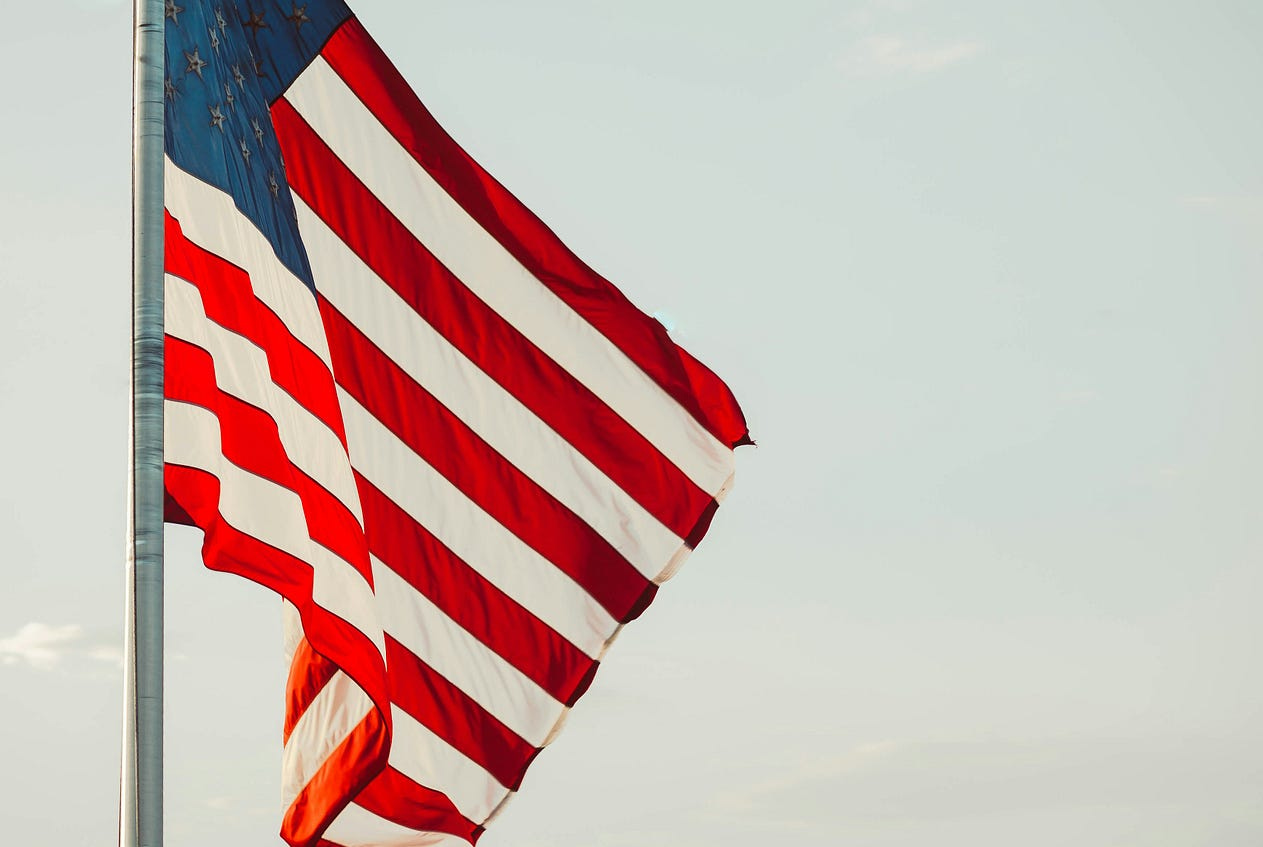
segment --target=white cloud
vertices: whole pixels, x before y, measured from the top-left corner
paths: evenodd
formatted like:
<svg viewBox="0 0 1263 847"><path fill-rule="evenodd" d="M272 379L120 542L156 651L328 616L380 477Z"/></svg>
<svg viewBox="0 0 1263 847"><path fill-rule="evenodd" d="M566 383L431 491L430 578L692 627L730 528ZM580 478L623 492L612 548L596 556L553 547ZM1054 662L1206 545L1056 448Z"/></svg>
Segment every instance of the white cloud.
<svg viewBox="0 0 1263 847"><path fill-rule="evenodd" d="M940 71L977 55L983 49L979 41L967 40L935 44L911 40L904 37L892 35L873 35L862 39L843 58L843 70L854 76L878 76L896 74L926 74Z"/></svg>
<svg viewBox="0 0 1263 847"><path fill-rule="evenodd" d="M123 653L121 647L117 645L107 645L104 644L91 647L86 654L89 658L116 665L121 667L123 662Z"/></svg>
<svg viewBox="0 0 1263 847"><path fill-rule="evenodd" d="M52 626L37 622L24 624L14 635L0 640L0 663L8 665L24 664L41 669L49 669L55 666L83 636L82 628L77 625Z"/></svg>
<svg viewBox="0 0 1263 847"><path fill-rule="evenodd" d="M110 674L123 667L123 653L117 637L110 633L90 633L77 624L53 625L30 621L11 636L0 638L0 665L13 666L23 665L40 670L64 669L73 673L95 675L93 668L100 668L101 664L108 665Z"/></svg>

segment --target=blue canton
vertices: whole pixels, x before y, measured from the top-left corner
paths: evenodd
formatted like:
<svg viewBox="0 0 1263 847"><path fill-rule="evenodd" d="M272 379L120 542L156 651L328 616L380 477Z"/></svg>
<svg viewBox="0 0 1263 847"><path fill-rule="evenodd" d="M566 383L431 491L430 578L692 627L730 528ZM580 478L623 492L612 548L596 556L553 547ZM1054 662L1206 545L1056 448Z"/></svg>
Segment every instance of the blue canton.
<svg viewBox="0 0 1263 847"><path fill-rule="evenodd" d="M321 51L328 38L352 14L343 2L233 2L229 0L165 0L165 151L174 164L192 175L231 194L238 209L266 235L279 259L302 281L315 290L308 260L298 233L296 215L286 181L283 162L270 117L270 106Z"/></svg>

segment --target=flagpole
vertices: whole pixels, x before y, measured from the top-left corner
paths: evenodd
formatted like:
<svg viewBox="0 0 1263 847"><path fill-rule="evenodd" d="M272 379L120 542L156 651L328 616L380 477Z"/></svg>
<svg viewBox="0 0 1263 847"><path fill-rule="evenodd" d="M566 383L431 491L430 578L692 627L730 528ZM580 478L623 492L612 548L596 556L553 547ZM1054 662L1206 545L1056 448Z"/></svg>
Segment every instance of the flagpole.
<svg viewBox="0 0 1263 847"><path fill-rule="evenodd" d="M164 0L133 0L133 299L131 408L129 459L126 631L124 687L125 704L119 838L121 847L162 847L163 806L163 294Z"/></svg>

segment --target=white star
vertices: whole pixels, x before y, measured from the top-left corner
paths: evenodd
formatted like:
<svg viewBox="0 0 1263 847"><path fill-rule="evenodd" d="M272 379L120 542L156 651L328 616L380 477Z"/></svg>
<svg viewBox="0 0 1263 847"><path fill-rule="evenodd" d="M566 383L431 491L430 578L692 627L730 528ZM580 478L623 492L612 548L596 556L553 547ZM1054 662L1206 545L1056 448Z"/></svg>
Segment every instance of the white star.
<svg viewBox="0 0 1263 847"><path fill-rule="evenodd" d="M194 72L202 79L202 70L209 65L199 57L199 48L196 46L192 54L184 50L184 55L188 63L185 73Z"/></svg>
<svg viewBox="0 0 1263 847"><path fill-rule="evenodd" d="M216 53L219 51L220 41L217 33L214 28L208 28L208 32L211 46Z"/></svg>
<svg viewBox="0 0 1263 847"><path fill-rule="evenodd" d="M178 15L185 11L183 7L177 6L173 0L165 0L164 17L171 18L178 27Z"/></svg>
<svg viewBox="0 0 1263 847"><path fill-rule="evenodd" d="M279 184L274 172L270 172L268 176L268 186L271 193L274 198L278 197L279 193Z"/></svg>
<svg viewBox="0 0 1263 847"><path fill-rule="evenodd" d="M231 68L231 72L234 79L238 85L242 90L244 87L245 77L240 69L239 65L234 64Z"/></svg>
<svg viewBox="0 0 1263 847"><path fill-rule="evenodd" d="M284 16L295 25L295 28L300 30L303 23L310 23L311 19L307 16L306 12L307 4L300 6L292 2L292 14Z"/></svg>
<svg viewBox="0 0 1263 847"><path fill-rule="evenodd" d="M268 24L264 21L265 12L255 12L251 11L249 19L242 22L244 26L251 28L257 36L259 30L263 28L270 28Z"/></svg>
<svg viewBox="0 0 1263 847"><path fill-rule="evenodd" d="M251 122L254 134L257 142L261 143L264 136L264 132L259 123L257 118L252 118Z"/></svg>
<svg viewBox="0 0 1263 847"><path fill-rule="evenodd" d="M248 147L247 142L245 138L241 138L239 141L239 146L241 154L248 168L250 165L250 160L251 152Z"/></svg>
<svg viewBox="0 0 1263 847"><path fill-rule="evenodd" d="M229 107L235 110L235 97L229 83L224 83L225 99Z"/></svg>
<svg viewBox="0 0 1263 847"><path fill-rule="evenodd" d="M169 99L174 100L178 92L174 84L169 77L164 80L164 96Z"/></svg>
<svg viewBox="0 0 1263 847"><path fill-rule="evenodd" d="M223 125L227 119L222 113L220 105L208 106L211 117L210 125L220 130L221 134L223 131Z"/></svg>
<svg viewBox="0 0 1263 847"><path fill-rule="evenodd" d="M224 16L221 8L216 8L214 13L216 24L219 28L221 33L226 32L227 22Z"/></svg>

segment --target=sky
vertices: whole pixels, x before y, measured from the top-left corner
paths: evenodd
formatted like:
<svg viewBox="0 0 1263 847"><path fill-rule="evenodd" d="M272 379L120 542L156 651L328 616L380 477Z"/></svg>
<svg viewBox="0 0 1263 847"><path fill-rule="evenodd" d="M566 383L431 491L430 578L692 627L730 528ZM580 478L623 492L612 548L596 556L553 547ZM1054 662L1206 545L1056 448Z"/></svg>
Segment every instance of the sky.
<svg viewBox="0 0 1263 847"><path fill-rule="evenodd" d="M1068 0L1058 3L904 0L646 0L633 4L571 0L359 0L352 7L448 131L585 258L727 381L741 400L759 447L739 450L737 482L704 544L611 651L589 693L480 844L486 847L834 847L1063 847L1256 847L1263 842L1263 446L1263 109L1263 6L1251 0ZM33 846L110 844L117 822L129 322L130 8L117 0L9 4L0 36L6 99L0 147L0 421L8 448L0 497L6 590L0 593L0 816L8 842ZM249 583L202 569L195 532L167 531L167 839L182 846L277 845L282 663L279 600Z"/></svg>

